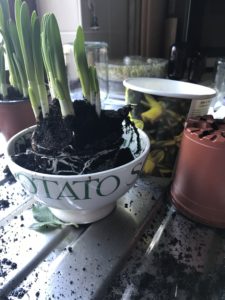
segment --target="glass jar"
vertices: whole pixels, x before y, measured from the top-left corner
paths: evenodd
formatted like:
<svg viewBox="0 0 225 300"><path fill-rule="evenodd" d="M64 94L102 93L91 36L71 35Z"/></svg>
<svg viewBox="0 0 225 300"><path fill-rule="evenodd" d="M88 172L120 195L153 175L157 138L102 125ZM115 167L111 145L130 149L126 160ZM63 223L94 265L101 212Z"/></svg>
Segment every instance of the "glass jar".
<svg viewBox="0 0 225 300"><path fill-rule="evenodd" d="M100 97L102 101L106 100L108 96L108 44L104 42L97 42L87 41L89 42L85 42L85 47L88 63L89 65L93 65L96 66L97 73L99 82L100 93Z"/></svg>
<svg viewBox="0 0 225 300"><path fill-rule="evenodd" d="M217 93L217 95L213 101L213 108L215 115L215 117L219 118L223 118L225 115L225 58L219 58L217 61L216 67L215 84L215 89Z"/></svg>
<svg viewBox="0 0 225 300"><path fill-rule="evenodd" d="M215 81L215 87L218 92L225 92L225 58L219 58L217 62L216 72Z"/></svg>
<svg viewBox="0 0 225 300"><path fill-rule="evenodd" d="M100 97L101 101L107 100L108 94L108 44L104 42L94 42L85 42L85 47L88 63L88 65L92 65L96 66L97 74L99 82L100 93ZM76 68L74 57L73 47L72 43L63 45L65 60L67 71L69 85L71 93L72 99L82 99L83 97L77 69Z"/></svg>

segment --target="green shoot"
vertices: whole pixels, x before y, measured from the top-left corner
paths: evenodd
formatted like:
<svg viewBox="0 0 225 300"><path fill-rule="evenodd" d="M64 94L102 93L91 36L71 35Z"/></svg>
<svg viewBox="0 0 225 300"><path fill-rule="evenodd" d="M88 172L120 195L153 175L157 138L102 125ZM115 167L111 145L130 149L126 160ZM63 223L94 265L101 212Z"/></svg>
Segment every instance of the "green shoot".
<svg viewBox="0 0 225 300"><path fill-rule="evenodd" d="M47 116L49 112L49 106L47 92L44 79L44 68L41 49L41 40L40 25L39 20L35 11L33 11L31 19L32 33L32 43L33 53L34 65L36 73L36 77L37 79L39 96L41 100L41 106L43 117Z"/></svg>
<svg viewBox="0 0 225 300"><path fill-rule="evenodd" d="M59 29L57 21L54 14L44 14L42 21L42 31L41 35L42 49L46 71L47 70L49 81L55 97L59 100L62 116L65 117L69 115L74 115L74 111L69 89L66 70L63 51L62 43Z"/></svg>
<svg viewBox="0 0 225 300"><path fill-rule="evenodd" d="M22 54L18 38L15 22L11 19L9 11L9 6L8 1L0 0L0 30L3 37L4 42L6 51L6 55L9 67L10 78L10 84L15 88L20 91L23 97L27 97L28 93L27 80L23 61Z"/></svg>
<svg viewBox="0 0 225 300"><path fill-rule="evenodd" d="M74 54L76 65L78 72L84 97L93 105L95 105L97 114L100 115L101 109L100 97L99 92L99 87L96 69L94 66L88 66L88 64L85 49L85 44L84 33L82 27L79 26L77 30L76 37L74 43Z"/></svg>
<svg viewBox="0 0 225 300"><path fill-rule="evenodd" d="M25 70L25 66L24 63L18 35L15 22L11 20L9 20L9 30L13 46L13 62L14 60L15 69L17 69L19 74L19 81L21 82L22 88L21 92L25 98L28 96L28 89L27 78Z"/></svg>
<svg viewBox="0 0 225 300"><path fill-rule="evenodd" d="M74 43L74 55L78 73L84 97L89 101L90 101L90 74L87 60L86 55L84 41L84 36L83 29L79 26L77 30L76 37Z"/></svg>
<svg viewBox="0 0 225 300"><path fill-rule="evenodd" d="M5 51L2 44L0 44L0 92L2 95L4 100L5 97L6 99L7 93L7 88L6 77L5 62L4 53Z"/></svg>
<svg viewBox="0 0 225 300"><path fill-rule="evenodd" d="M92 97L94 97L95 98L91 101L94 103L96 109L96 113L97 113L99 117L101 113L101 103L100 98L99 83L98 81L96 68L94 66L90 66L89 68L90 76L90 82Z"/></svg>
<svg viewBox="0 0 225 300"><path fill-rule="evenodd" d="M15 0L15 11L16 25L20 44L24 63L27 77L28 81L28 90L29 96L36 120L38 120L40 115L41 110L44 118L47 117L49 109L47 94L45 86L43 66L43 62L41 54L40 33L40 25L36 13L33 13L31 18L27 3L20 0Z"/></svg>

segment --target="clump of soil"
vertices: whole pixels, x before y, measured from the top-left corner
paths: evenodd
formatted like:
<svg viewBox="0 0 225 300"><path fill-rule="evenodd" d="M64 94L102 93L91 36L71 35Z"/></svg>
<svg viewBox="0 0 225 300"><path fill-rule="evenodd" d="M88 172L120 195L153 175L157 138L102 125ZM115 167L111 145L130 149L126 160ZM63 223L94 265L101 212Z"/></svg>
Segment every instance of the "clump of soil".
<svg viewBox="0 0 225 300"><path fill-rule="evenodd" d="M9 86L7 90L7 96L5 97L4 98L2 94L0 94L0 100L10 101L11 100L24 100L26 99L22 96L24 95L21 95L19 91L15 89L11 86ZM28 98L27 99L29 102Z"/></svg>
<svg viewBox="0 0 225 300"><path fill-rule="evenodd" d="M130 120L128 116L131 109L128 105L116 111L112 110L102 110L100 116L98 116L93 105L84 100L77 101L73 102L75 116L69 116L64 119L62 118L58 101L54 100L50 107L49 117L45 119L41 118L31 138L31 143L26 151L15 155L13 160L21 166L34 171L50 174L62 174L66 175L83 174L91 173L113 168L135 159L129 148L120 148L124 141L123 136L124 130L131 131L133 139L136 135L138 147L140 148L139 138L137 130Z"/></svg>
<svg viewBox="0 0 225 300"><path fill-rule="evenodd" d="M17 89L10 85L9 77L10 75L9 76L9 71L6 71L6 82L8 86L7 89L7 95L5 98L0 92L0 100L8 101L13 100L25 100L22 94ZM29 102L28 98L27 99Z"/></svg>
<svg viewBox="0 0 225 300"><path fill-rule="evenodd" d="M9 207L9 201L7 200L0 200L0 210L4 209Z"/></svg>
<svg viewBox="0 0 225 300"><path fill-rule="evenodd" d="M16 181L8 166L8 164L4 169L3 171L5 178L9 184L11 184L15 182L16 182Z"/></svg>

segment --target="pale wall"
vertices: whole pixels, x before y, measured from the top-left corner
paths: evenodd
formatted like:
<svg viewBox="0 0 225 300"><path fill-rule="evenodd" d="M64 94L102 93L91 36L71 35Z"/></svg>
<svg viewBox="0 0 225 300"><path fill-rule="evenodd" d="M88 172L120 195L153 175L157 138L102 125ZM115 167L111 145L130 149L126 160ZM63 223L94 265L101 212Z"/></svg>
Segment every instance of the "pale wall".
<svg viewBox="0 0 225 300"><path fill-rule="evenodd" d="M80 0L37 0L36 3L38 13L42 16L43 14L47 12L51 12L55 14L58 21L62 37L63 44L64 43L72 43L75 37L75 31L78 25L81 25L81 17Z"/></svg>

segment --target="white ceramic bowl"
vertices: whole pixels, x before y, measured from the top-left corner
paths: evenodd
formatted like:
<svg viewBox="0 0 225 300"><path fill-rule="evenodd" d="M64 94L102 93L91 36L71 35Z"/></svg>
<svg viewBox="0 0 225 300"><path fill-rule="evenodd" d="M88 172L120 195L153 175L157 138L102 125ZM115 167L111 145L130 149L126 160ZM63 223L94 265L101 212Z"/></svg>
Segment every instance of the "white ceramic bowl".
<svg viewBox="0 0 225 300"><path fill-rule="evenodd" d="M117 168L91 174L79 175L49 175L28 170L18 165L11 159L11 155L15 154L15 150L20 143L24 143L24 138L30 136L34 128L33 126L20 132L11 138L8 142L6 152L6 157L8 165L16 180L20 182L24 189L31 194L38 200L46 204L57 217L66 222L83 223L88 223L99 220L107 215L112 211L116 204L117 199L127 192L135 182L142 168L150 148L149 138L143 131L139 130L141 143L141 153L132 161ZM134 154L138 146L136 142L132 142L130 148ZM125 142L129 140L130 136L124 136Z"/></svg>

